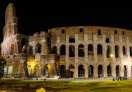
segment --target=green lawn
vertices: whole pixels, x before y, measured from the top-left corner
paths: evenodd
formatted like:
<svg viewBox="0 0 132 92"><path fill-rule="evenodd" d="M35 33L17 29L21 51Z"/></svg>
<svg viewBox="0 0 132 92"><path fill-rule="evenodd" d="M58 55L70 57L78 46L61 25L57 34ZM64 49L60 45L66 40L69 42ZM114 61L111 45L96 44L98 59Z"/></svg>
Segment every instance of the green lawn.
<svg viewBox="0 0 132 92"><path fill-rule="evenodd" d="M130 81L110 81L112 80L106 81L92 81L82 80L84 81L80 80L82 81L72 81L66 82L68 81L63 82L65 81L61 82L63 81L57 82L53 82L55 83L49 82L51 85L52 86L51 89L49 89L49 92L132 92L132 81L128 80ZM50 91L51 90L56 90L54 91Z"/></svg>
<svg viewBox="0 0 132 92"><path fill-rule="evenodd" d="M132 80L124 80L120 81L104 80L105 81L102 80L98 81L94 80L96 81L92 80L94 81L86 80L70 80L66 81L62 80L57 81L53 80L55 81L31 81L33 80L29 81L17 80L14 81L10 80L11 81L7 80L9 81L0 81L0 83L4 83L5 85L9 83L9 84L11 83L19 85L20 84L38 84L44 86L42 87L46 87L47 92L132 92Z"/></svg>

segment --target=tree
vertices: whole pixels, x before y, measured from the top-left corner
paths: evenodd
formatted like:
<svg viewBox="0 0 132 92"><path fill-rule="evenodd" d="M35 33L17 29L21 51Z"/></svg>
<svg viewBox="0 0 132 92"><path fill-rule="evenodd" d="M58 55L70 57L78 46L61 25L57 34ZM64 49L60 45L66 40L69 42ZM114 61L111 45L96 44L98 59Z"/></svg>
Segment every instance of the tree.
<svg viewBox="0 0 132 92"><path fill-rule="evenodd" d="M0 77L1 79L4 75L4 68L6 64L6 60L4 58L0 58Z"/></svg>

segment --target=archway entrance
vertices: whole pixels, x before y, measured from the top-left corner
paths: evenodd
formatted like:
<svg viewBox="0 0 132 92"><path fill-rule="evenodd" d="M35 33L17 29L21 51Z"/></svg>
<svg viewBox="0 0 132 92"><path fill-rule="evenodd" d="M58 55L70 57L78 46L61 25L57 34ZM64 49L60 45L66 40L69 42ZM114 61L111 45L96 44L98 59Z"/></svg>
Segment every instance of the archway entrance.
<svg viewBox="0 0 132 92"><path fill-rule="evenodd" d="M103 67L104 66L100 65L98 67L98 78L104 77L103 76Z"/></svg>
<svg viewBox="0 0 132 92"><path fill-rule="evenodd" d="M93 78L93 75L94 71L93 70L93 66L91 64L88 68L88 76L89 78Z"/></svg>
<svg viewBox="0 0 132 92"><path fill-rule="evenodd" d="M107 67L107 76L110 77L112 76L111 66L109 64Z"/></svg>
<svg viewBox="0 0 132 92"><path fill-rule="evenodd" d="M83 65L79 65L78 68L78 77L80 78L84 78L85 72Z"/></svg>
<svg viewBox="0 0 132 92"><path fill-rule="evenodd" d="M44 67L44 76L48 77L48 66L46 64Z"/></svg>
<svg viewBox="0 0 132 92"><path fill-rule="evenodd" d="M125 64L124 69L124 78L127 79L127 66Z"/></svg>
<svg viewBox="0 0 132 92"><path fill-rule="evenodd" d="M60 72L60 76L61 78L65 78L66 76L66 69L65 65L60 65L60 69L59 67Z"/></svg>
<svg viewBox="0 0 132 92"><path fill-rule="evenodd" d="M120 68L118 64L116 67L116 77L120 77Z"/></svg>

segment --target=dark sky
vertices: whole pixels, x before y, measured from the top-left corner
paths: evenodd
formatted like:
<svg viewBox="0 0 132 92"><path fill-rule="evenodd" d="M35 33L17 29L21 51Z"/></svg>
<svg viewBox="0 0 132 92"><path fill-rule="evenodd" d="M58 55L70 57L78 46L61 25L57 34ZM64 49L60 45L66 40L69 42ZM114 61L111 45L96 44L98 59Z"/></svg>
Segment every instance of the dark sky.
<svg viewBox="0 0 132 92"><path fill-rule="evenodd" d="M74 7L68 7L62 6L56 7L58 6L51 6L47 7L43 4L45 3L35 1L31 0L32 2L28 3L23 0L18 0L16 1L14 0L14 2L16 9L19 24L19 28L18 31L25 34L31 34L35 32L43 30L48 30L46 29L58 26L62 26L81 25L88 25L107 26L111 26L125 28L132 29L132 9L130 8L95 8L77 7L79 8L72 6ZM0 29L2 35L2 28L4 24L4 17L5 9L10 0L2 0L4 1L0 2Z"/></svg>

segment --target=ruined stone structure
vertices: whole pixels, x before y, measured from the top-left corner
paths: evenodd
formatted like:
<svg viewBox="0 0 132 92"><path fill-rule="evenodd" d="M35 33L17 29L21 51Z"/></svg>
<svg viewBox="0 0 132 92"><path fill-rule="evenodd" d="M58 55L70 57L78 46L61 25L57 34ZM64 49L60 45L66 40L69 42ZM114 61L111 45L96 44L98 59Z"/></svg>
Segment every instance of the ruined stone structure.
<svg viewBox="0 0 132 92"><path fill-rule="evenodd" d="M1 44L1 55L7 60L7 64L5 68L5 77L18 77L22 78L27 77L40 77L44 76L49 77L55 77L53 76L58 75L62 78L83 78L87 79L106 78L115 78L119 77L126 78L131 78L132 76L132 31L130 30L118 28L110 27L87 26L65 27L60 27L48 29L48 32L44 31L40 32L41 33L36 33L32 36L27 36L20 34L19 35L19 30L17 30L17 18L15 14L15 9L13 5L14 4L9 4L6 10L5 24L3 32L4 34L4 38L2 43Z"/></svg>

